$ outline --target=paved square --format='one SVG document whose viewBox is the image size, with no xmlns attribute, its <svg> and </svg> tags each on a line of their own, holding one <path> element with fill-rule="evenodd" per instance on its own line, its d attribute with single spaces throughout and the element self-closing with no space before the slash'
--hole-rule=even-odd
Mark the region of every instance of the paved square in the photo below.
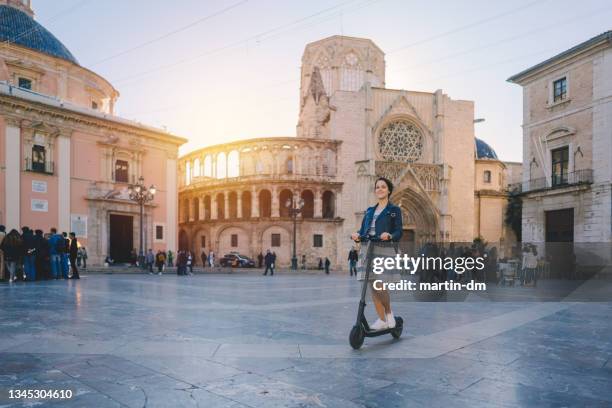
<svg viewBox="0 0 612 408">
<path fill-rule="evenodd" d="M 0 406 L 37 406 L 33 399 L 26 404 L 9 398 L 8 389 L 70 389 L 74 395 L 70 400 L 47 402 L 41 405 L 85 407 L 363 407 L 505 407 L 612 406 L 612 303 L 548 302 L 490 302 L 480 296 L 470 295 L 465 303 L 409 302 L 399 294 L 393 301 L 394 312 L 406 320 L 403 337 L 397 342 L 389 336 L 368 338 L 360 351 L 351 350 L 347 336 L 354 322 L 360 289 L 359 282 L 346 276 L 292 275 L 287 273 L 268 277 L 257 275 L 197 275 L 192 277 L 136 275 L 90 275 L 78 281 L 52 281 L 0 286 Z M 367 307 L 368 316 L 373 317 L 373 306 Z"/>
</svg>

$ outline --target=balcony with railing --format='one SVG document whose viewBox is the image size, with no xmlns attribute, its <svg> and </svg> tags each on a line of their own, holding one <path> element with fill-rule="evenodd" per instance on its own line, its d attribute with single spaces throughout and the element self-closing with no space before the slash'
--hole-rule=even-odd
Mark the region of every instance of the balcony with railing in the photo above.
<svg viewBox="0 0 612 408">
<path fill-rule="evenodd" d="M 34 161 L 30 158 L 25 158 L 25 169 L 26 171 L 39 173 L 52 175 L 54 172 L 54 162 L 49 161 L 43 162 L 38 161 Z"/>
<path fill-rule="evenodd" d="M 550 178 L 545 177 L 533 179 L 523 182 L 511 184 L 507 187 L 510 194 L 521 194 L 558 189 L 567 187 L 592 184 L 593 182 L 593 169 L 583 169 L 568 173 L 563 173 L 558 175 L 554 175 Z"/>
</svg>

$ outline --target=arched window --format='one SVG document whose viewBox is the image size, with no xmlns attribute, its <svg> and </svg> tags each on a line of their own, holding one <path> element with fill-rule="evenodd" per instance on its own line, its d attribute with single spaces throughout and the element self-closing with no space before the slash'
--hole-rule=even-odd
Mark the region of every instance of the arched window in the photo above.
<svg viewBox="0 0 612 408">
<path fill-rule="evenodd" d="M 239 176 L 240 164 L 239 153 L 237 150 L 233 150 L 228 154 L 227 161 L 227 177 L 237 177 Z"/>
<path fill-rule="evenodd" d="M 217 218 L 220 219 L 224 219 L 225 217 L 225 198 L 223 193 L 219 193 L 216 197 L 217 213 Z"/>
<path fill-rule="evenodd" d="M 229 195 L 228 199 L 229 209 L 229 218 L 237 218 L 237 193 L 235 192 L 230 192 Z"/>
<path fill-rule="evenodd" d="M 194 161 L 193 173 L 193 177 L 200 177 L 201 173 L 201 168 L 200 159 L 198 158 L 197 157 Z"/>
<path fill-rule="evenodd" d="M 204 197 L 204 219 L 206 220 L 210 220 L 211 218 L 211 197 L 207 195 L 207 196 Z"/>
<path fill-rule="evenodd" d="M 223 151 L 217 155 L 216 172 L 216 177 L 220 179 L 228 177 L 227 176 L 227 170 L 226 155 Z"/>
<path fill-rule="evenodd" d="M 204 161 L 204 174 L 202 174 L 206 177 L 211 177 L 213 176 L 212 167 L 212 156 L 210 155 L 206 155 Z"/>
<path fill-rule="evenodd" d="M 287 205 L 288 200 L 293 206 L 293 193 L 289 190 L 285 189 L 280 192 L 279 197 L 279 209 L 280 217 L 288 217 L 290 216 L 289 209 Z"/>
<path fill-rule="evenodd" d="M 330 191 L 325 191 L 322 197 L 322 214 L 323 218 L 329 219 L 334 218 L 335 210 L 335 200 L 334 193 Z"/>
<path fill-rule="evenodd" d="M 251 204 L 252 197 L 251 193 L 248 191 L 244 191 L 242 194 L 241 202 L 242 210 L 242 217 L 245 218 L 251 218 L 252 214 L 252 202 Z"/>
<path fill-rule="evenodd" d="M 484 183 L 491 183 L 491 171 L 487 170 L 485 170 L 484 173 Z"/>
<path fill-rule="evenodd" d="M 129 165 L 128 161 L 124 160 L 116 160 L 115 163 L 115 172 L 114 170 L 115 178 L 115 182 L 119 182 L 128 183 L 129 181 L 129 175 L 128 177 L 129 169 Z"/>
<path fill-rule="evenodd" d="M 261 190 L 259 194 L 259 204 L 260 216 L 263 217 L 271 217 L 271 203 L 272 199 L 271 194 L 269 190 Z"/>
<path fill-rule="evenodd" d="M 304 206 L 302 210 L 302 217 L 305 218 L 313 218 L 314 216 L 314 195 L 312 191 L 310 190 L 305 190 L 301 193 L 301 197 L 304 201 Z"/>
<path fill-rule="evenodd" d="M 293 159 L 289 158 L 288 160 L 287 158 L 285 165 L 286 173 L 289 174 L 293 174 L 294 172 L 294 170 Z"/>
</svg>

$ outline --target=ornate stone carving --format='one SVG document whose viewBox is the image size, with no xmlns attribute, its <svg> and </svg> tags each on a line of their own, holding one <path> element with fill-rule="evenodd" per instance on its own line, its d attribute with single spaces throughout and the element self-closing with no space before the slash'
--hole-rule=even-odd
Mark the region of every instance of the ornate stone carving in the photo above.
<svg viewBox="0 0 612 408">
<path fill-rule="evenodd" d="M 380 133 L 378 140 L 379 151 L 381 155 L 385 160 L 411 163 L 419 159 L 422 154 L 423 142 L 423 138 L 422 134 L 418 128 L 408 121 L 400 120 L 388 124 Z"/>
</svg>

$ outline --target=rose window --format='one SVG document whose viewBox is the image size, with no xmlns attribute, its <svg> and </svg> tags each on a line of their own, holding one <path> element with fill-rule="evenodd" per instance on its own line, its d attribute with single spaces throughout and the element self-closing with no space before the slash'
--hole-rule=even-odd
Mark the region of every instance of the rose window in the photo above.
<svg viewBox="0 0 612 408">
<path fill-rule="evenodd" d="M 419 129 L 408 121 L 396 121 L 386 126 L 382 131 L 378 140 L 380 153 L 385 160 L 407 162 L 413 162 L 419 159 L 422 153 L 423 139 L 422 135 Z"/>
</svg>

